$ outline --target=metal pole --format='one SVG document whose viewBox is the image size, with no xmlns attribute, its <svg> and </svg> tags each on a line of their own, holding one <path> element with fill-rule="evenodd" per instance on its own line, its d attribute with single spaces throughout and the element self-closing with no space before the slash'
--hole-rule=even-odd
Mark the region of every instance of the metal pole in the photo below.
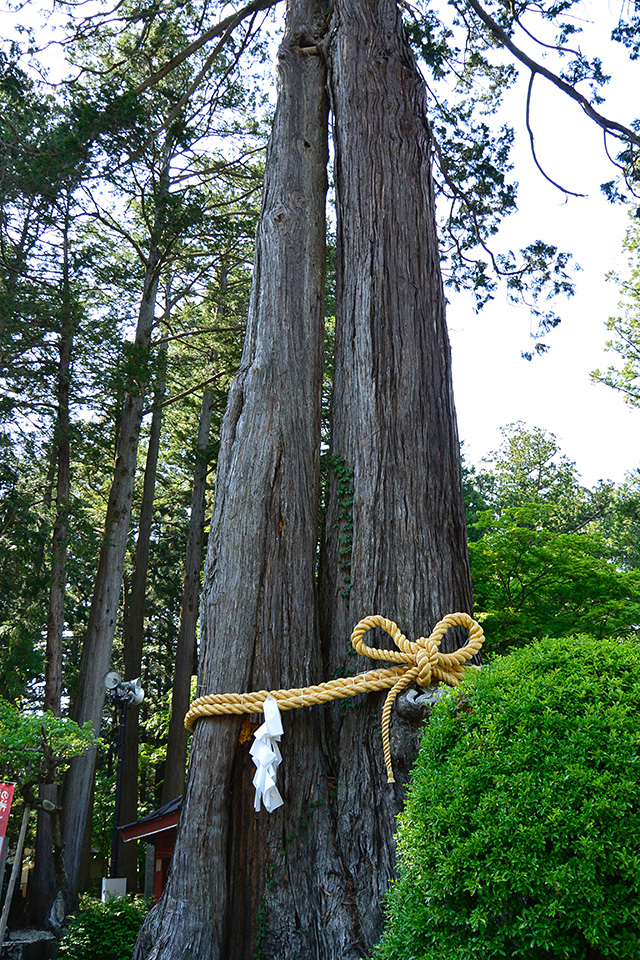
<svg viewBox="0 0 640 960">
<path fill-rule="evenodd" d="M 31 807 L 27 804 L 24 808 L 20 832 L 16 849 L 13 865 L 1 918 L 0 919 L 0 952 L 4 941 L 10 907 L 18 875 L 20 871 L 22 860 L 22 855 Z"/>
<path fill-rule="evenodd" d="M 114 878 L 118 876 L 118 855 L 119 839 L 118 828 L 120 821 L 120 817 L 122 798 L 122 790 L 125 744 L 126 726 L 128 703 L 127 699 L 120 700 L 121 710 L 118 739 L 118 761 L 116 777 L 116 791 L 114 817 L 114 824 L 111 854 L 110 877 Z"/>
</svg>

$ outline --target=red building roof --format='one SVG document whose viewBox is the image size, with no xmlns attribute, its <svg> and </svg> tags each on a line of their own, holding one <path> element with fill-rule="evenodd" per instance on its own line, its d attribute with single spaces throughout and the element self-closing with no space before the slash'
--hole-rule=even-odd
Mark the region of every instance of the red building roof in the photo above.
<svg viewBox="0 0 640 960">
<path fill-rule="evenodd" d="M 125 842 L 145 838 L 176 827 L 178 822 L 182 803 L 181 795 L 138 821 L 119 827 Z"/>
</svg>

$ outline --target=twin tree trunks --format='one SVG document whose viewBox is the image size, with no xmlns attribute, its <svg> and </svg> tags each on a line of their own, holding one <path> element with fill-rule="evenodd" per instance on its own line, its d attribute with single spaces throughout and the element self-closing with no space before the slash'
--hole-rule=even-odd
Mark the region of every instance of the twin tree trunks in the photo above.
<svg viewBox="0 0 640 960">
<path fill-rule="evenodd" d="M 472 606 L 449 350 L 435 225 L 425 93 L 394 0 L 338 0 L 330 15 L 311 0 L 289 0 L 277 71 L 278 101 L 269 148 L 245 347 L 224 418 L 204 585 L 198 694 L 300 686 L 368 668 L 349 652 L 351 628 L 366 614 L 380 613 L 395 620 L 409 637 L 427 635 L 440 617 Z M 405 780 L 417 748 L 419 717 L 395 717 L 391 736 L 397 784 L 387 784 L 380 740 L 381 694 L 286 713 L 279 786 L 286 804 L 273 814 L 254 814 L 248 721 L 231 716 L 196 723 L 188 779 L 171 874 L 164 895 L 143 926 L 134 954 L 136 960 L 250 960 L 258 954 L 278 960 L 334 960 L 366 956 L 381 933 L 383 895 L 394 870 L 394 819 L 403 802 Z M 337 313 L 329 499 L 318 558 L 319 468 L 329 106 L 333 115 L 337 217 Z M 456 648 L 460 640 L 447 633 L 442 649 Z"/>
</svg>

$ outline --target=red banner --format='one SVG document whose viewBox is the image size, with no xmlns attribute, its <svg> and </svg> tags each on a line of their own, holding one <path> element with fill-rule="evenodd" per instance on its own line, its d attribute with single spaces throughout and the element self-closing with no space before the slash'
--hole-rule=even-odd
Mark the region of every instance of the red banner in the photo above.
<svg viewBox="0 0 640 960">
<path fill-rule="evenodd" d="M 10 783 L 0 783 L 0 854 L 1 856 L 4 843 L 14 791 L 14 784 Z"/>
</svg>

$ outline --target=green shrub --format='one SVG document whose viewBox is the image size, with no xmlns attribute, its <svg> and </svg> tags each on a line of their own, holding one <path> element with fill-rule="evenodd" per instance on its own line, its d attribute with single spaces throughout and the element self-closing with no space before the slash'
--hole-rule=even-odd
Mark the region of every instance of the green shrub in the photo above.
<svg viewBox="0 0 640 960">
<path fill-rule="evenodd" d="M 640 949 L 640 644 L 577 638 L 537 642 L 466 677 L 463 686 L 440 702 L 427 728 L 413 775 L 406 809 L 399 822 L 400 876 L 388 894 L 388 925 L 375 957 L 379 960 L 492 960 L 496 958 L 539 960 L 639 960 Z"/>
<path fill-rule="evenodd" d="M 106 903 L 87 897 L 81 905 L 79 912 L 70 918 L 67 930 L 60 942 L 58 955 L 69 960 L 130 960 L 136 937 L 149 907 L 148 901 L 141 897 L 110 898 Z"/>
</svg>

